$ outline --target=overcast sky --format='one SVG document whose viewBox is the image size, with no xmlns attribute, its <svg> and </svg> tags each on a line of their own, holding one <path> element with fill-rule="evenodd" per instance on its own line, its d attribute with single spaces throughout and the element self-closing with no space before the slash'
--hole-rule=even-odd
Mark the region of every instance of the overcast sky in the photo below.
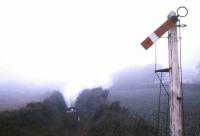
<svg viewBox="0 0 200 136">
<path fill-rule="evenodd" d="M 112 74 L 124 68 L 135 66 L 142 66 L 146 64 L 154 63 L 154 47 L 151 47 L 148 51 L 144 50 L 140 44 L 143 40 L 165 21 L 168 13 L 172 10 L 176 10 L 180 6 L 186 6 L 189 11 L 188 17 L 180 19 L 188 26 L 182 30 L 182 35 L 183 63 L 185 68 L 194 69 L 199 60 L 200 43 L 199 38 L 200 33 L 199 28 L 200 21 L 199 16 L 200 10 L 198 1 L 178 0 L 141 0 L 137 1 L 133 0 L 0 0 L 0 73 L 2 79 L 10 77 L 20 80 L 35 82 L 54 82 L 61 83 L 66 98 L 75 96 L 81 89 L 100 85 L 109 86 L 112 82 Z M 161 39 L 158 43 L 159 48 L 158 61 L 163 65 L 167 65 L 167 48 L 166 39 Z"/>
</svg>

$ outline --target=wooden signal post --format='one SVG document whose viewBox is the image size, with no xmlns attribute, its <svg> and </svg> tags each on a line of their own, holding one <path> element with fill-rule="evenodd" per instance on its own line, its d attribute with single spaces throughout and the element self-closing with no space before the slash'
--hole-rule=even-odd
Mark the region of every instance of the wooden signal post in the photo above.
<svg viewBox="0 0 200 136">
<path fill-rule="evenodd" d="M 173 10 L 169 13 L 167 21 L 166 21 L 157 29 L 140 44 L 146 49 L 146 50 L 152 46 L 158 39 L 168 31 L 168 52 L 169 68 L 168 68 L 164 70 L 168 70 L 169 74 L 169 113 L 170 119 L 169 117 L 170 126 L 169 124 L 170 130 L 170 136 L 182 136 L 184 135 L 183 126 L 183 102 L 180 77 L 179 57 L 178 52 L 178 44 L 177 25 L 178 17 L 184 17 L 188 14 L 187 8 L 186 8 L 182 6 L 177 9 L 177 12 L 178 16 Z M 184 9 L 186 10 L 186 14 L 181 16 L 178 12 L 179 9 Z M 163 71 L 164 69 L 162 70 L 157 70 L 159 71 Z"/>
<path fill-rule="evenodd" d="M 177 33 L 177 29 L 176 22 L 173 27 L 171 27 L 168 31 L 168 48 L 169 66 L 170 70 L 169 71 L 169 103 L 170 115 L 169 113 L 170 119 L 170 136 L 183 136 L 183 121 L 182 116 L 183 118 L 182 102 L 183 98 L 182 97 L 181 87 L 180 76 L 179 61 L 178 48 L 178 44 L 177 37 L 178 39 Z M 170 18 L 177 15 L 173 11 L 169 13 L 168 18 Z"/>
</svg>

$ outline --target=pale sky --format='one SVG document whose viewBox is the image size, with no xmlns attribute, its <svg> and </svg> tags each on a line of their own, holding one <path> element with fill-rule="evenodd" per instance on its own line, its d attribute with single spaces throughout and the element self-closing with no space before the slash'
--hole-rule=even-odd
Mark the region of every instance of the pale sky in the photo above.
<svg viewBox="0 0 200 136">
<path fill-rule="evenodd" d="M 186 6 L 190 12 L 186 18 L 182 18 L 182 23 L 189 25 L 182 29 L 182 45 L 183 63 L 185 68 L 194 69 L 199 60 L 200 41 L 197 39 L 200 34 L 199 27 L 200 21 L 198 17 L 200 10 L 198 1 L 178 0 L 153 0 L 149 1 L 141 0 L 137 1 L 131 0 L 16 0 L 0 0 L 0 72 L 2 80 L 8 76 L 21 80 L 35 82 L 54 82 L 62 84 L 62 91 L 67 99 L 72 99 L 84 88 L 99 86 L 101 85 L 105 87 L 109 86 L 112 82 L 112 74 L 127 67 L 138 66 L 142 66 L 146 64 L 154 63 L 154 47 L 151 47 L 148 51 L 144 50 L 140 44 L 143 40 L 165 21 L 168 13 L 172 10 L 176 10 L 180 6 Z M 167 65 L 167 48 L 166 39 L 162 39 L 157 43 L 159 62 L 163 65 Z"/>
</svg>

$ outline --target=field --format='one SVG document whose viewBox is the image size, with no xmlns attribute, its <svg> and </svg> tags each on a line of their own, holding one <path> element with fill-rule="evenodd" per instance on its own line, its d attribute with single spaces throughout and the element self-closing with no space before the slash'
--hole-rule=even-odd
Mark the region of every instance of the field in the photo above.
<svg viewBox="0 0 200 136">
<path fill-rule="evenodd" d="M 127 90 L 116 90 L 118 91 L 112 90 L 110 91 L 109 100 L 112 101 L 120 101 L 122 106 L 123 106 L 127 107 L 132 114 L 141 116 L 147 120 L 151 121 L 153 123 L 152 124 L 156 125 L 158 113 L 158 107 L 159 89 L 159 85 L 151 85 L 153 86 L 149 86 L 137 87 L 133 89 Z M 184 115 L 186 134 L 189 135 L 193 135 L 199 131 L 200 131 L 199 127 L 200 123 L 200 86 L 198 85 L 185 85 L 183 86 L 184 98 Z"/>
</svg>

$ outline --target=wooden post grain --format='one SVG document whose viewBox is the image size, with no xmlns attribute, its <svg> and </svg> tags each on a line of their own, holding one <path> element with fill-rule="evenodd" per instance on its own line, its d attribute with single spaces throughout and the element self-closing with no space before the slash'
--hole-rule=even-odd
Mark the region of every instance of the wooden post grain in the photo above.
<svg viewBox="0 0 200 136">
<path fill-rule="evenodd" d="M 181 87 L 179 67 L 179 63 L 178 46 L 177 35 L 177 31 L 176 22 L 173 27 L 169 29 L 168 34 L 168 51 L 169 63 L 169 67 L 171 68 L 169 72 L 169 98 L 170 116 L 170 136 L 183 136 L 183 131 L 182 108 L 182 102 Z M 172 12 L 169 13 L 168 18 L 171 18 L 172 16 L 176 16 L 176 13 L 172 11 Z"/>
</svg>

